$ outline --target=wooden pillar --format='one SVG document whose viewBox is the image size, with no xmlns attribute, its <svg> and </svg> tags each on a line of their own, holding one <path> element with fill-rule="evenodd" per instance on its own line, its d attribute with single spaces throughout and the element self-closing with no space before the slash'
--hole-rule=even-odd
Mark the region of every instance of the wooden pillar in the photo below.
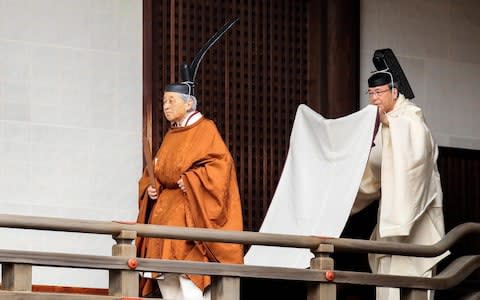
<svg viewBox="0 0 480 300">
<path fill-rule="evenodd" d="M 138 296 L 139 290 L 139 276 L 137 271 L 133 270 L 109 270 L 109 296 L 121 296 L 134 297 Z M 135 231 L 122 231 L 116 236 L 113 237 L 117 243 L 112 247 L 112 256 L 117 256 L 133 258 L 136 257 L 136 248 L 134 242 L 137 236 Z"/>
<path fill-rule="evenodd" d="M 310 1 L 309 15 L 308 64 L 308 89 L 307 104 L 326 118 L 337 118 L 354 112 L 359 109 L 360 37 L 360 1 L 342 0 L 331 1 L 327 0 Z"/>
<path fill-rule="evenodd" d="M 158 148 L 159 138 L 159 132 L 155 106 L 153 104 L 153 87 L 152 58 L 153 42 L 152 38 L 153 24 L 152 0 L 143 0 L 143 137 L 147 139 L 152 147 L 152 152 L 155 153 Z M 144 165 L 145 167 L 145 160 Z"/>
<path fill-rule="evenodd" d="M 313 269 L 329 271 L 333 272 L 334 266 L 334 260 L 329 256 L 333 253 L 334 249 L 333 245 L 329 244 L 320 244 L 316 251 L 314 253 L 315 257 L 311 259 L 310 268 Z M 336 300 L 336 285 L 333 283 L 326 283 L 322 282 L 309 286 L 307 292 L 307 300 Z"/>
<path fill-rule="evenodd" d="M 240 279 L 237 277 L 232 277 L 222 276 L 213 278 L 211 292 L 211 300 L 240 300 Z"/>
<path fill-rule="evenodd" d="M 400 300 L 428 300 L 428 290 L 413 289 L 405 288 L 401 288 L 400 291 Z"/>
<path fill-rule="evenodd" d="M 15 291 L 32 291 L 32 266 L 26 264 L 4 263 L 2 265 L 2 289 L 6 290 Z"/>
</svg>

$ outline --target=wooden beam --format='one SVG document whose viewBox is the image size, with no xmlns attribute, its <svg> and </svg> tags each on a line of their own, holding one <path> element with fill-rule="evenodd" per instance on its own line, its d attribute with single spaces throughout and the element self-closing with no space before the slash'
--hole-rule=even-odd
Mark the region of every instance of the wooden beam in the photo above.
<svg viewBox="0 0 480 300">
<path fill-rule="evenodd" d="M 461 299 L 463 300 L 476 300 L 480 299 L 480 291 L 475 291 L 477 292 L 473 292 L 466 295 Z"/>
<path fill-rule="evenodd" d="M 210 263 L 187 261 L 151 259 L 137 258 L 138 265 L 134 270 L 139 271 L 148 271 L 189 274 L 200 274 L 224 276 L 291 280 L 326 283 L 326 272 L 322 270 L 273 267 L 266 267 L 249 265 Z M 480 267 L 480 255 L 459 257 L 439 274 L 432 278 L 377 274 L 334 270 L 334 280 L 330 280 L 332 284 L 344 283 L 362 285 L 369 285 L 389 287 L 403 287 L 419 289 L 446 289 L 457 285 Z M 127 257 L 118 257 L 42 252 L 34 251 L 0 250 L 0 263 L 30 264 L 34 265 L 96 269 L 119 270 L 130 270 Z"/>
<path fill-rule="evenodd" d="M 308 35 L 308 62 L 307 66 L 308 70 L 308 82 L 307 103 L 311 108 L 320 113 L 325 113 L 328 107 L 327 94 L 328 81 L 326 60 L 327 54 L 327 47 L 326 43 L 327 31 L 327 17 L 327 11 L 326 13 L 327 1 L 310 1 L 308 14 Z"/>
<path fill-rule="evenodd" d="M 32 291 L 32 266 L 27 264 L 7 263 L 2 263 L 2 288 L 7 290 L 16 291 Z"/>
<path fill-rule="evenodd" d="M 316 249 L 321 243 L 333 245 L 336 252 L 344 252 L 388 254 L 427 257 L 434 257 L 442 254 L 467 235 L 480 233 L 480 223 L 469 222 L 459 225 L 446 234 L 442 240 L 433 245 L 421 245 L 340 238 L 335 238 L 295 235 L 274 234 L 244 231 L 232 231 L 201 228 L 191 228 L 144 224 L 138 224 L 130 222 L 115 221 L 111 222 L 105 221 L 95 221 L 78 219 L 56 218 L 0 214 L 0 227 L 31 229 L 72 232 L 107 234 L 117 234 L 123 230 L 134 231 L 140 236 L 174 239 L 220 242 L 301 248 Z"/>
<path fill-rule="evenodd" d="M 132 297 L 112 296 L 90 295 L 72 294 L 50 293 L 37 292 L 1 291 L 0 289 L 0 299 L 5 300 L 104 300 L 140 300 L 145 298 Z"/>
<path fill-rule="evenodd" d="M 37 285 L 33 284 L 32 287 L 32 292 L 55 293 L 60 293 L 64 294 L 68 293 L 75 294 L 97 295 L 101 295 L 108 296 L 108 288 L 98 288 L 76 287 L 71 286 L 49 285 Z"/>
<path fill-rule="evenodd" d="M 332 272 L 334 268 L 334 261 L 330 256 L 334 251 L 333 245 L 329 244 L 321 244 L 315 252 L 314 251 L 315 257 L 311 261 L 310 268 L 314 270 L 320 270 L 326 273 L 327 272 Z M 319 282 L 319 283 L 310 285 L 308 286 L 307 295 L 308 300 L 336 300 L 336 285 L 334 282 L 326 283 Z M 333 281 L 333 278 L 328 279 Z"/>
<path fill-rule="evenodd" d="M 109 270 L 109 296 L 138 296 L 139 286 L 139 277 L 138 272 L 131 270 Z M 134 259 L 136 255 L 136 248 L 134 242 L 137 236 L 135 231 L 121 231 L 119 235 L 114 236 L 116 243 L 112 248 L 112 256 L 117 257 L 126 257 L 132 259 Z"/>
<path fill-rule="evenodd" d="M 221 277 L 217 277 L 213 278 L 212 286 L 211 291 L 211 300 L 240 300 L 240 278 L 234 277 L 223 276 Z"/>
<path fill-rule="evenodd" d="M 153 126 L 152 122 L 153 118 L 153 103 L 152 105 L 153 97 L 152 64 L 152 28 L 153 24 L 152 15 L 152 0 L 143 0 L 143 138 L 147 139 L 152 147 L 154 144 L 152 130 Z"/>
<path fill-rule="evenodd" d="M 187 261 L 136 258 L 138 263 L 135 271 L 151 271 L 171 273 L 182 273 L 240 277 L 266 278 L 290 280 L 319 281 L 324 277 L 324 272 L 306 269 L 255 266 L 236 264 L 210 263 Z M 0 263 L 15 263 L 30 264 L 40 266 L 67 267 L 74 268 L 96 269 L 119 270 L 130 270 L 127 257 L 118 257 L 74 254 L 62 253 L 14 250 L 0 250 Z"/>
<path fill-rule="evenodd" d="M 424 277 L 418 277 L 394 275 L 375 274 L 349 271 L 335 271 L 335 282 L 342 283 L 389 287 L 406 287 L 414 289 L 433 289 L 438 290 L 447 289 L 458 285 L 476 270 L 480 267 L 480 255 L 474 255 L 470 256 L 464 256 L 458 258 L 451 263 L 440 273 L 432 278 Z"/>
<path fill-rule="evenodd" d="M 342 0 L 333 1 L 321 0 L 310 1 L 308 24 L 309 31 L 308 48 L 308 96 L 307 104 L 327 118 L 336 118 L 357 111 L 359 107 L 359 72 L 360 34 L 359 30 L 360 20 L 360 1 Z"/>
<path fill-rule="evenodd" d="M 405 288 L 401 288 L 400 291 L 400 300 L 428 300 L 428 290 L 411 289 Z"/>
</svg>

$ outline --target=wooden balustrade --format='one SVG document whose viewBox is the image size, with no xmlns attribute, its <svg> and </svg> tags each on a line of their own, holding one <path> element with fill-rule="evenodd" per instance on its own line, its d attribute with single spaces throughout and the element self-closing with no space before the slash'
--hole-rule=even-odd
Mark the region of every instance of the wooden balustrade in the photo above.
<svg viewBox="0 0 480 300">
<path fill-rule="evenodd" d="M 25 216 L 16 215 L 0 214 L 0 227 L 72 232 L 114 235 L 118 234 L 122 231 L 135 231 L 138 236 L 156 237 L 161 238 L 196 240 L 216 242 L 238 243 L 249 245 L 261 245 L 300 248 L 315 250 L 321 244 L 332 244 L 337 252 L 372 253 L 402 255 L 424 257 L 435 257 L 450 249 L 454 244 L 462 238 L 472 234 L 480 234 L 480 223 L 464 223 L 454 228 L 438 243 L 431 245 L 419 245 L 400 243 L 350 239 L 294 235 L 276 234 L 242 231 L 232 231 L 198 228 L 189 228 L 170 226 L 138 224 L 119 221 L 96 221 L 76 219 L 56 218 Z"/>
<path fill-rule="evenodd" d="M 128 296 L 133 297 L 138 296 L 139 286 L 138 275 L 131 263 L 127 264 L 131 270 L 109 270 L 109 295 L 116 296 Z M 137 236 L 135 231 L 127 231 L 123 230 L 117 235 L 112 236 L 117 243 L 112 247 L 112 256 L 121 257 L 125 257 L 128 259 L 136 257 L 136 248 L 133 242 Z"/>
<path fill-rule="evenodd" d="M 0 250 L 0 263 L 2 263 L 2 289 L 0 299 L 138 299 L 138 272 L 145 271 L 152 272 L 202 274 L 215 276 L 212 292 L 212 300 L 240 300 L 240 277 L 304 281 L 308 285 L 307 300 L 336 300 L 336 284 L 350 284 L 395 287 L 401 288 L 401 300 L 426 300 L 426 290 L 438 290 L 451 288 L 457 285 L 473 272 L 480 267 L 480 255 L 471 255 L 458 258 L 433 278 L 376 274 L 361 272 L 334 270 L 334 262 L 330 255 L 335 251 L 370 253 L 388 253 L 400 255 L 432 257 L 445 252 L 460 239 L 468 235 L 480 233 L 480 224 L 468 223 L 460 225 L 452 230 L 437 244 L 430 246 L 425 246 L 397 243 L 291 235 L 270 234 L 253 232 L 224 231 L 208 229 L 175 227 L 115 222 L 5 215 L 0 215 L 0 227 L 88 233 L 112 235 L 116 242 L 112 249 L 112 256 L 104 256 L 12 250 Z M 311 249 L 314 254 L 310 269 L 303 269 L 230 264 L 208 263 L 136 258 L 136 250 L 133 242 L 137 235 L 175 239 L 182 239 L 303 248 Z M 32 266 L 49 266 L 109 270 L 109 296 L 69 295 L 31 292 L 32 281 L 31 276 Z"/>
</svg>

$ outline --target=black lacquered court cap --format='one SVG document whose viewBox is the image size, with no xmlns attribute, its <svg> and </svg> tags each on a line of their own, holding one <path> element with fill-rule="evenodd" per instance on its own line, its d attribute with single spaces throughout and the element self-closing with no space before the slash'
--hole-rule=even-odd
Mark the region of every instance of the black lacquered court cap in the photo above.
<svg viewBox="0 0 480 300">
<path fill-rule="evenodd" d="M 398 85 L 399 92 L 403 94 L 406 98 L 411 99 L 415 97 L 413 92 L 408 81 L 394 53 L 389 47 L 385 49 L 380 49 L 375 51 L 372 59 L 374 65 L 378 71 L 385 71 L 389 73 L 393 76 L 393 81 L 397 83 Z M 372 84 L 376 84 L 378 82 L 384 81 L 389 77 L 387 82 L 383 84 L 391 82 L 390 76 L 384 72 L 383 72 L 373 74 L 381 74 L 372 79 Z M 369 80 L 369 88 L 370 86 L 370 78 Z M 374 76 L 372 74 L 371 78 Z"/>
<path fill-rule="evenodd" d="M 370 78 L 368 80 L 368 86 L 369 88 L 390 84 L 396 80 L 392 79 L 393 76 L 387 71 L 384 72 L 377 72 L 370 76 Z"/>
<path fill-rule="evenodd" d="M 164 91 L 167 92 L 173 92 L 185 94 L 190 95 L 194 95 L 194 89 L 193 82 L 183 82 L 179 83 L 175 83 L 169 84 L 165 87 Z"/>
</svg>

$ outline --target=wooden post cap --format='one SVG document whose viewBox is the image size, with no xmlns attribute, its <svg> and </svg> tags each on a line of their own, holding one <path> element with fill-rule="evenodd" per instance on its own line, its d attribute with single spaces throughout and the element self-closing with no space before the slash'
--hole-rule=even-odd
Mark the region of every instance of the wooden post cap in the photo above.
<svg viewBox="0 0 480 300">
<path fill-rule="evenodd" d="M 138 262 L 136 258 L 129 258 L 127 262 L 128 267 L 133 270 L 135 270 L 137 268 L 138 264 Z"/>
<path fill-rule="evenodd" d="M 325 272 L 325 277 L 327 281 L 333 281 L 335 277 L 334 272 L 335 271 L 330 270 Z"/>
</svg>

